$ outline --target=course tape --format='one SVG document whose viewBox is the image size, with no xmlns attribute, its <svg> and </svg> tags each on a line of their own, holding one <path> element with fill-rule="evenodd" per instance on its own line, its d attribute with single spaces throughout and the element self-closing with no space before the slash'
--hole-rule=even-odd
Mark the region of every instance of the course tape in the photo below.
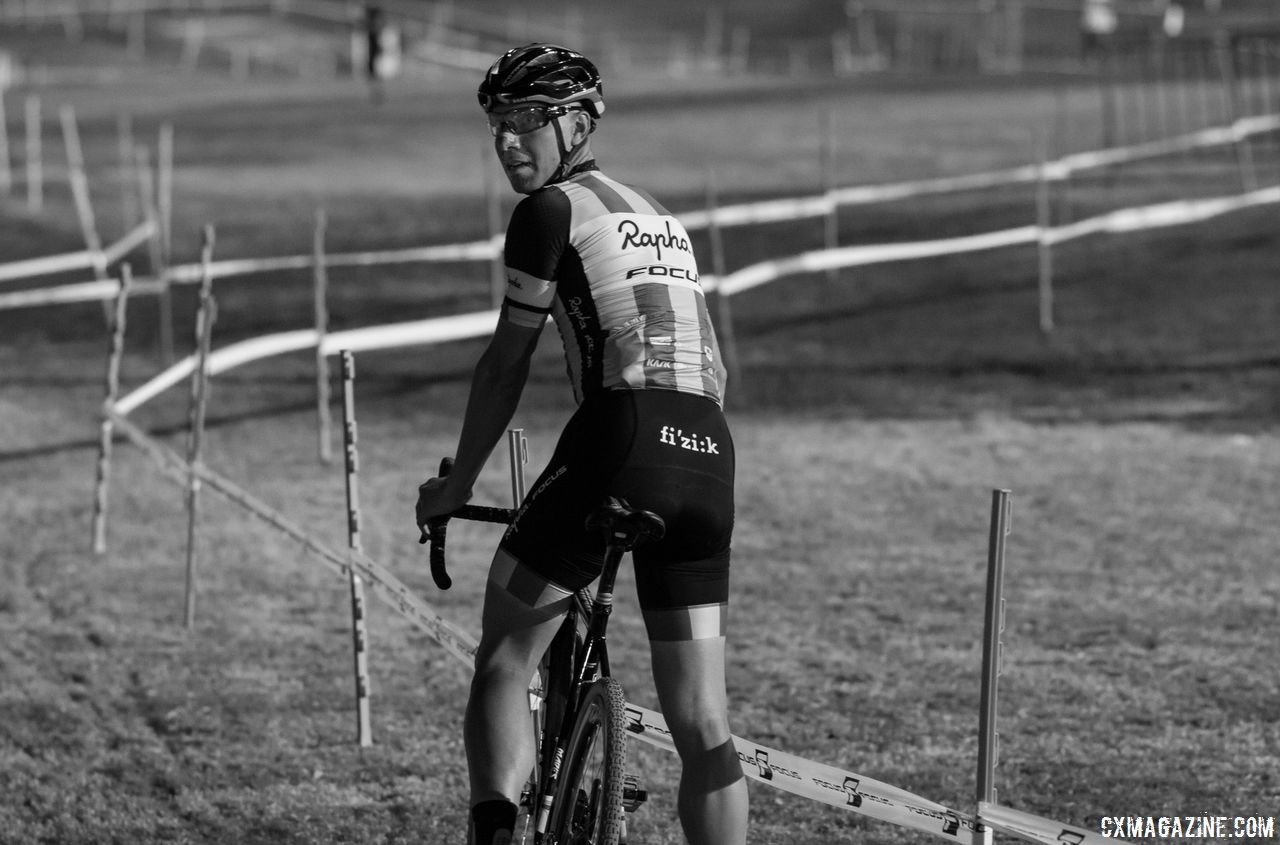
<svg viewBox="0 0 1280 845">
<path fill-rule="evenodd" d="M 778 222 L 827 215 L 840 206 L 880 203 L 934 194 L 995 187 L 1044 179 L 1055 181 L 1067 179 L 1074 173 L 1211 146 L 1242 142 L 1252 136 L 1280 130 L 1280 114 L 1244 117 L 1225 127 L 1213 127 L 1180 136 L 1125 147 L 1071 154 L 1041 166 L 1028 165 L 996 171 L 888 184 L 831 189 L 822 195 L 745 203 L 677 215 L 687 230 Z M 416 248 L 331 255 L 324 258 L 327 266 L 372 266 L 393 263 L 487 261 L 500 257 L 504 240 L 500 234 L 486 240 Z M 37 276 L 95 266 L 105 255 L 84 251 L 0 265 L 0 281 Z M 314 267 L 314 256 L 307 255 L 216 261 L 209 268 L 217 278 Z M 93 289 L 81 287 L 64 299 L 53 293 L 45 302 L 29 291 L 23 299 L 0 301 L 0 308 L 114 297 L 114 290 L 104 287 Z M 173 283 L 198 283 L 203 267 L 196 263 L 169 267 L 165 278 Z M 1081 236 L 1087 224 L 1105 218 L 1095 218 L 1047 235 L 1045 241 L 1053 243 Z M 704 287 L 714 286 L 716 279 L 704 276 Z M 877 258 L 858 259 L 857 263 L 869 263 Z M 114 247 L 104 252 L 110 259 Z"/>
<path fill-rule="evenodd" d="M 175 482 L 186 485 L 189 471 L 205 486 L 301 544 L 337 574 L 345 576 L 353 568 L 383 601 L 424 632 L 469 668 L 473 667 L 477 643 L 471 635 L 443 617 L 386 568 L 362 552 L 341 554 L 324 546 L 291 520 L 200 462 L 191 465 L 175 451 L 150 436 L 120 412 L 107 407 L 106 418 L 147 455 Z M 954 841 L 970 841 L 979 824 L 975 818 L 883 782 L 792 755 L 735 735 L 733 741 L 745 775 L 753 780 L 808 799 Z M 661 714 L 629 703 L 626 707 L 629 733 L 640 741 L 670 752 L 676 752 L 669 730 Z"/>
<path fill-rule="evenodd" d="M 1073 826 L 1066 825 L 1028 813 L 988 802 L 979 802 L 978 817 L 981 822 L 996 830 L 1016 836 L 1029 841 L 1051 845 L 1100 845 L 1125 842 L 1125 840 L 1104 837 L 1099 833 Z"/>
<path fill-rule="evenodd" d="M 435 318 L 377 327 L 353 329 L 325 334 L 321 346 L 323 354 L 332 355 L 342 350 L 355 352 L 425 343 L 433 343 L 487 336 L 493 332 L 499 312 L 491 310 L 447 317 Z M 258 337 L 227 345 L 211 353 L 207 363 L 210 377 L 248 363 L 268 357 L 315 348 L 320 337 L 316 329 L 304 329 Z M 126 415 L 192 374 L 196 365 L 195 355 L 188 355 L 115 402 L 113 411 Z"/>
<path fill-rule="evenodd" d="M 930 241 L 845 247 L 833 250 L 819 250 L 747 266 L 712 282 L 723 294 L 732 295 L 795 274 L 969 252 L 1032 243 L 1056 244 L 1097 233 L 1121 233 L 1197 222 L 1231 212 L 1280 202 L 1280 185 L 1243 194 L 1197 200 L 1177 201 L 1119 210 L 1058 227 L 1027 226 L 976 235 Z"/>
<path fill-rule="evenodd" d="M 0 282 L 23 279 L 108 265 L 117 261 L 155 234 L 155 223 L 147 221 L 128 233 L 118 242 L 101 250 L 86 250 L 65 254 L 18 261 L 0 265 Z M 114 291 L 106 297 L 114 296 Z"/>
</svg>

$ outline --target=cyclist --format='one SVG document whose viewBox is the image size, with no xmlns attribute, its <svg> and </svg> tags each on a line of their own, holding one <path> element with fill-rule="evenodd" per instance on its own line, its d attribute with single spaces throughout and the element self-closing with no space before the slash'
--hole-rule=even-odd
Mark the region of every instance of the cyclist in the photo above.
<svg viewBox="0 0 1280 845">
<path fill-rule="evenodd" d="M 679 222 L 646 193 L 611 179 L 597 168 L 588 141 L 605 109 L 599 72 L 583 55 L 556 45 L 532 44 L 508 51 L 491 66 L 478 90 L 499 161 L 514 191 L 526 195 L 513 212 L 505 239 L 506 293 L 496 330 L 475 369 L 451 475 L 422 484 L 416 508 L 417 525 L 463 506 L 484 463 L 503 435 L 521 396 L 539 334 L 549 313 L 560 329 L 577 406 L 544 472 L 530 488 L 491 563 L 482 617 L 482 633 L 464 724 L 471 790 L 471 844 L 507 843 L 521 790 L 534 764 L 526 687 L 576 591 L 599 575 L 604 543 L 584 530 L 584 518 L 611 494 L 664 517 L 667 535 L 633 553 L 639 598 L 650 643 L 656 692 L 682 762 L 677 813 L 692 845 L 740 845 L 745 842 L 748 795 L 727 719 L 724 636 L 733 512 L 734 447 L 722 412 L 723 372 L 688 235 Z"/>
</svg>

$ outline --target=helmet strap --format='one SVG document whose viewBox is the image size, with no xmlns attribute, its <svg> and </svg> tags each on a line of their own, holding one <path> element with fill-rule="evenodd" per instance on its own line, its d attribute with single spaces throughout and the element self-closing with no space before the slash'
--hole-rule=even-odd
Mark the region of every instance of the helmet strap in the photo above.
<svg viewBox="0 0 1280 845">
<path fill-rule="evenodd" d="M 590 132 L 576 145 L 570 148 L 567 144 L 559 120 L 553 120 L 552 124 L 557 138 L 558 147 L 561 151 L 560 164 L 545 184 L 551 184 L 561 180 L 575 167 L 583 161 L 582 152 L 589 140 Z"/>
</svg>

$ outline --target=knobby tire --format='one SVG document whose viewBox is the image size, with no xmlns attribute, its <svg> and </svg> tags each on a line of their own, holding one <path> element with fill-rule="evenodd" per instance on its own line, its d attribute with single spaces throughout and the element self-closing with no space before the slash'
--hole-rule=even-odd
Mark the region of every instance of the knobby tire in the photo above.
<svg viewBox="0 0 1280 845">
<path fill-rule="evenodd" d="M 586 693 L 567 745 L 561 776 L 557 785 L 550 827 L 552 845 L 619 845 L 624 825 L 623 793 L 626 750 L 626 727 L 625 700 L 621 686 L 616 679 L 606 677 L 595 682 Z"/>
</svg>

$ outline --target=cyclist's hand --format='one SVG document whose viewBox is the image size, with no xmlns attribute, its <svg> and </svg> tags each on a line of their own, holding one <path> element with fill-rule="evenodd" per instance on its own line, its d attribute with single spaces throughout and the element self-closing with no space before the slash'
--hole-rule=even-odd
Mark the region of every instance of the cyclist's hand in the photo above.
<svg viewBox="0 0 1280 845">
<path fill-rule="evenodd" d="M 436 517 L 449 514 L 457 510 L 469 500 L 471 494 L 469 490 L 459 490 L 456 484 L 451 484 L 448 478 L 434 477 L 419 486 L 415 511 L 416 523 L 421 531 L 425 531 L 428 521 Z"/>
</svg>

